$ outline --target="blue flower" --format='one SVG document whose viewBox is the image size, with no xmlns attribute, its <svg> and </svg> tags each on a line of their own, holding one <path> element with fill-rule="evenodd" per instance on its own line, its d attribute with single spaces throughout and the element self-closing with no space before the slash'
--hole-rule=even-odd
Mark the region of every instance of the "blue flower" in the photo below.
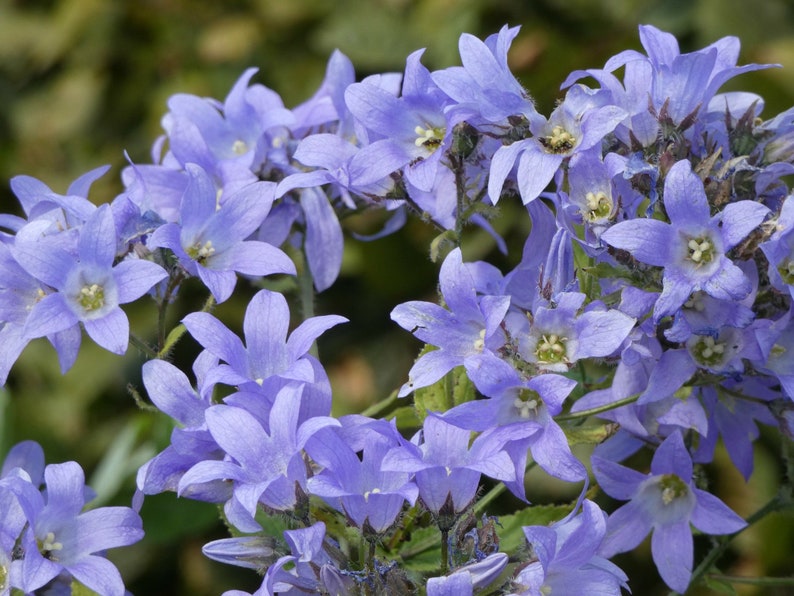
<svg viewBox="0 0 794 596">
<path fill-rule="evenodd" d="M 380 138 L 387 141 L 379 145 L 378 153 L 372 156 L 405 168 L 405 174 L 408 181 L 421 190 L 428 191 L 433 188 L 438 168 L 451 142 L 453 123 L 449 121 L 444 108 L 452 102 L 433 82 L 428 71 L 419 61 L 423 51 L 419 50 L 407 58 L 401 97 L 397 97 L 375 83 L 366 81 L 350 85 L 344 94 L 349 110 L 363 126 L 374 134 L 373 140 Z"/>
<path fill-rule="evenodd" d="M 457 102 L 451 109 L 462 117 L 476 121 L 480 118 L 489 123 L 502 123 L 510 116 L 523 116 L 530 120 L 538 117 L 532 99 L 510 70 L 507 58 L 509 47 L 519 31 L 519 27 L 509 28 L 505 25 L 498 33 L 490 36 L 483 42 L 471 34 L 463 33 L 458 44 L 462 66 L 449 68 L 432 73 L 433 80 L 446 94 Z"/>
<path fill-rule="evenodd" d="M 118 569 L 100 553 L 108 549 L 133 544 L 143 537 L 142 522 L 138 514 L 128 507 L 105 507 L 84 511 L 86 491 L 83 471 L 76 462 L 49 464 L 44 471 L 46 490 L 43 494 L 30 483 L 16 483 L 14 490 L 29 524 L 21 538 L 20 544 L 24 554 L 19 571 L 21 575 L 20 585 L 25 592 L 37 590 L 64 572 L 95 592 L 112 596 L 123 596 L 125 590 Z"/>
<path fill-rule="evenodd" d="M 166 271 L 154 262 L 129 257 L 114 266 L 117 245 L 115 226 L 110 207 L 104 204 L 92 214 L 80 230 L 76 254 L 69 253 L 59 241 L 17 241 L 12 248 L 12 255 L 26 271 L 56 291 L 45 295 L 33 306 L 25 323 L 24 333 L 27 338 L 47 336 L 65 331 L 80 324 L 97 344 L 114 353 L 123 354 L 127 348 L 129 336 L 129 321 L 119 305 L 136 300 L 167 276 Z"/>
<path fill-rule="evenodd" d="M 412 506 L 418 495 L 418 489 L 408 472 L 383 470 L 382 461 L 395 444 L 384 437 L 371 438 L 364 447 L 360 458 L 335 429 L 329 429 L 317 433 L 307 445 L 306 449 L 310 456 L 325 468 L 319 473 L 307 480 L 308 493 L 321 497 L 333 507 L 344 512 L 351 522 L 366 533 L 381 534 L 392 526 L 407 501 Z"/>
<path fill-rule="evenodd" d="M 154 232 L 147 243 L 149 248 L 162 247 L 171 249 L 187 272 L 200 278 L 209 289 L 217 302 L 223 302 L 231 295 L 237 280 L 235 271 L 246 275 L 295 274 L 295 266 L 283 251 L 266 243 L 247 239 L 260 225 L 269 211 L 275 186 L 271 183 L 254 182 L 220 200 L 215 186 L 208 174 L 200 167 L 188 163 L 186 167 L 190 180 L 182 199 L 180 210 L 181 222 L 165 224 Z"/>
<path fill-rule="evenodd" d="M 639 36 L 647 56 L 633 50 L 626 50 L 610 58 L 602 69 L 579 70 L 570 74 L 561 87 L 566 88 L 581 78 L 593 76 L 609 93 L 613 103 L 625 109 L 628 115 L 625 124 L 615 131 L 623 141 L 630 145 L 630 134 L 645 147 L 650 146 L 657 141 L 662 119 L 667 118 L 673 125 L 680 125 L 688 117 L 696 115 L 701 108 L 705 109 L 719 88 L 729 79 L 740 74 L 768 67 L 774 65 L 754 65 L 736 66 L 739 53 L 739 40 L 734 37 L 725 37 L 706 47 L 691 53 L 681 54 L 678 43 L 674 36 L 649 25 L 640 25 Z M 621 67 L 625 67 L 623 86 L 613 73 Z"/>
<path fill-rule="evenodd" d="M 564 161 L 572 156 L 599 146 L 602 140 L 625 116 L 625 112 L 616 106 L 594 104 L 589 96 L 578 87 L 568 92 L 565 99 L 552 113 L 548 120 L 539 117 L 529 123 L 533 137 L 500 147 L 493 156 L 488 186 L 488 194 L 494 204 L 499 200 L 505 182 L 517 161 L 516 181 L 524 205 L 537 198 L 559 170 Z"/>
<path fill-rule="evenodd" d="M 553 417 L 561 413 L 564 401 L 576 385 L 576 381 L 556 374 L 541 374 L 524 381 L 507 363 L 502 363 L 501 371 L 488 371 L 492 383 L 480 390 L 489 398 L 466 402 L 446 411 L 444 419 L 459 427 L 484 433 L 484 437 L 499 444 L 505 444 L 505 450 L 510 454 L 515 470 L 515 479 L 502 479 L 511 491 L 525 501 L 524 480 L 528 448 L 537 463 L 548 473 L 555 477 L 572 482 L 579 482 L 587 476 L 585 468 L 572 454 L 565 434 Z"/>
<path fill-rule="evenodd" d="M 207 373 L 207 383 L 223 383 L 259 395 L 258 401 L 270 404 L 273 396 L 289 381 L 306 382 L 305 395 L 301 408 L 301 420 L 317 415 L 327 415 L 330 411 L 331 390 L 327 377 L 320 363 L 309 352 L 313 343 L 325 330 L 348 320 L 338 315 L 317 316 L 307 319 L 288 335 L 290 320 L 289 308 L 283 295 L 262 289 L 249 301 L 243 324 L 245 344 L 215 317 L 207 313 L 191 313 L 182 320 L 188 330 L 199 343 L 223 363 Z"/>
<path fill-rule="evenodd" d="M 508 563 L 508 555 L 504 553 L 493 553 L 481 560 L 461 566 L 446 576 L 429 578 L 426 587 L 428 596 L 468 596 L 474 593 L 475 588 L 478 591 L 488 586 L 497 579 Z"/>
<path fill-rule="evenodd" d="M 452 516 L 465 510 L 473 500 L 478 489 L 481 474 L 503 481 L 515 481 L 515 476 L 512 463 L 508 455 L 502 449 L 502 443 L 482 435 L 470 442 L 470 432 L 449 423 L 445 419 L 433 414 L 425 419 L 422 431 L 413 440 L 389 451 L 381 464 L 383 470 L 414 473 L 420 497 L 427 509 L 437 515 L 443 510 L 445 514 Z M 446 505 L 451 505 L 448 511 Z"/>
<path fill-rule="evenodd" d="M 242 531 L 253 532 L 262 529 L 254 519 L 260 503 L 276 511 L 288 511 L 296 505 L 296 485 L 306 492 L 307 469 L 303 458 L 302 449 L 311 436 L 321 428 L 340 423 L 331 417 L 315 416 L 303 422 L 299 420 L 302 385 L 294 384 L 285 387 L 276 395 L 270 413 L 267 430 L 251 413 L 241 408 L 225 405 L 212 406 L 204 413 L 208 429 L 217 443 L 229 455 L 224 461 L 208 460 L 197 463 L 183 475 L 179 482 L 179 493 L 196 483 L 201 484 L 221 480 L 233 480 L 233 496 L 225 508 L 229 521 Z"/>
<path fill-rule="evenodd" d="M 616 309 L 606 309 L 602 304 L 590 303 L 580 315 L 579 311 L 587 296 L 578 292 L 561 292 L 554 298 L 554 302 L 546 306 L 539 306 L 534 309 L 534 316 L 527 332 L 519 336 L 519 350 L 525 360 L 534 364 L 541 370 L 560 372 L 566 372 L 572 364 L 581 359 L 592 357 L 606 357 L 616 351 L 628 336 L 635 324 L 635 319 Z"/>
<path fill-rule="evenodd" d="M 703 184 L 686 159 L 676 163 L 668 172 L 664 185 L 664 205 L 670 224 L 656 219 L 637 218 L 615 224 L 602 234 L 601 239 L 612 246 L 627 251 L 638 260 L 646 264 L 663 267 L 663 289 L 654 309 L 655 321 L 676 312 L 694 292 L 701 290 L 715 298 L 723 300 L 740 300 L 749 294 L 752 288 L 751 282 L 743 272 L 726 254 L 762 222 L 769 212 L 766 207 L 753 201 L 745 200 L 727 204 L 722 211 L 712 217 Z"/>
<path fill-rule="evenodd" d="M 714 496 L 694 486 L 692 460 L 684 444 L 680 432 L 674 432 L 661 444 L 654 455 L 649 474 L 643 474 L 597 456 L 592 457 L 593 470 L 597 481 L 604 491 L 613 498 L 630 501 L 611 514 L 607 522 L 607 535 L 600 549 L 600 554 L 606 557 L 633 549 L 652 531 L 651 547 L 654 560 L 662 578 L 671 589 L 684 593 L 689 585 L 693 564 L 693 541 L 690 524 L 706 534 L 728 534 L 739 531 L 748 524 Z"/>
<path fill-rule="evenodd" d="M 194 389 L 187 377 L 179 368 L 162 360 L 150 360 L 142 366 L 142 379 L 150 399 L 155 406 L 179 424 L 172 431 L 170 445 L 138 469 L 137 486 L 140 494 L 136 495 L 136 500 L 140 500 L 143 494 L 156 494 L 166 491 L 177 491 L 179 481 L 184 473 L 198 462 L 211 459 L 223 459 L 224 453 L 208 431 L 205 421 L 205 412 L 212 404 L 212 392 L 214 385 L 206 382 L 207 374 L 219 364 L 217 359 L 206 350 L 200 353 L 193 366 L 197 379 L 198 389 Z M 230 498 L 230 488 L 226 482 L 218 481 L 204 484 L 193 484 L 188 491 L 183 491 L 182 495 L 198 500 L 220 503 Z"/>
<path fill-rule="evenodd" d="M 505 341 L 500 325 L 509 307 L 510 298 L 506 296 L 485 296 L 478 298 L 473 277 L 464 264 L 460 249 L 456 248 L 447 255 L 440 270 L 440 289 L 448 310 L 436 304 L 418 301 L 412 301 L 399 305 L 393 309 L 390 317 L 403 328 L 412 332 L 420 340 L 440 348 L 429 352 L 420 357 L 409 372 L 409 381 L 400 388 L 399 395 L 404 396 L 417 388 L 430 385 L 442 377 L 456 366 L 463 364 L 476 386 L 478 370 L 487 369 L 488 363 L 499 359 L 495 352 Z"/>
<path fill-rule="evenodd" d="M 607 530 L 606 516 L 595 503 L 584 499 L 581 514 L 570 516 L 550 526 L 527 526 L 522 529 L 534 555 L 533 559 L 519 572 L 514 581 L 514 586 L 522 588 L 521 592 L 511 592 L 515 595 L 538 596 L 545 594 L 592 594 L 621 596 L 621 588 L 628 589 L 627 583 L 628 577 L 616 566 L 598 553 Z"/>
</svg>

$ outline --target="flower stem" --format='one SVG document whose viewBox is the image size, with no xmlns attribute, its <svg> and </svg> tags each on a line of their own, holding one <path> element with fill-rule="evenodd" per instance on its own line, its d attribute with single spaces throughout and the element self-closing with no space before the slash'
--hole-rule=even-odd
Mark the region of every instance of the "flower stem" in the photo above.
<svg viewBox="0 0 794 596">
<path fill-rule="evenodd" d="M 724 575 L 716 573 L 710 573 L 707 577 L 714 580 L 731 583 L 755 585 L 760 586 L 794 586 L 794 577 L 747 577 Z"/>
<path fill-rule="evenodd" d="M 166 358 L 178 341 L 179 341 L 186 331 L 186 327 L 180 323 L 169 332 L 161 348 L 152 358 L 162 359 Z M 216 304 L 213 296 L 211 294 L 205 302 L 200 312 L 210 312 Z"/>
<path fill-rule="evenodd" d="M 449 529 L 441 529 L 441 568 L 440 575 L 445 575 L 448 570 L 448 560 L 449 554 L 448 555 Z"/>
<path fill-rule="evenodd" d="M 130 343 L 149 359 L 156 359 L 159 357 L 157 351 L 150 346 L 144 341 L 135 335 L 131 333 L 129 337 Z"/>
<path fill-rule="evenodd" d="M 579 412 L 561 415 L 555 417 L 555 421 L 563 421 L 580 419 L 595 415 L 621 407 L 636 402 L 642 393 L 638 393 L 628 397 L 614 402 Z"/>
<path fill-rule="evenodd" d="M 299 297 L 301 306 L 301 320 L 305 321 L 314 316 L 315 316 L 315 310 L 314 299 L 315 299 L 313 278 L 307 257 L 305 251 L 301 251 L 302 259 L 302 265 L 298 272 Z M 318 349 L 315 341 L 308 352 L 317 359 L 319 356 Z"/>
</svg>

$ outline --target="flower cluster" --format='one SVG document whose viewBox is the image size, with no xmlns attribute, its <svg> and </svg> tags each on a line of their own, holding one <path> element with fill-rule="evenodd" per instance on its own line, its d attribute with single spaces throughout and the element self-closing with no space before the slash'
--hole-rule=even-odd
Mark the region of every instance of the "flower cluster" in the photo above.
<svg viewBox="0 0 794 596">
<path fill-rule="evenodd" d="M 70 593 L 75 584 L 107 596 L 123 596 L 125 591 L 121 576 L 115 566 L 103 556 L 105 550 L 137 543 L 143 536 L 142 522 L 139 515 L 129 507 L 103 507 L 85 510 L 87 502 L 94 498 L 94 492 L 84 484 L 83 469 L 75 462 L 45 465 L 44 453 L 40 445 L 32 441 L 22 441 L 10 450 L 0 470 L 0 592 L 8 595 L 13 588 L 27 594 L 43 589 Z"/>
<path fill-rule="evenodd" d="M 683 593 L 695 578 L 692 525 L 703 534 L 734 534 L 747 523 L 697 481 L 693 466 L 710 463 L 720 438 L 745 479 L 753 472 L 752 448 L 760 422 L 790 433 L 794 387 L 794 202 L 784 177 L 794 171 L 790 141 L 794 109 L 763 121 L 763 98 L 747 92 L 718 93 L 728 78 L 770 65 L 737 66 L 739 41 L 730 37 L 683 55 L 672 35 L 644 25 L 639 34 L 645 52 L 623 51 L 600 68 L 574 72 L 563 82 L 564 97 L 546 118 L 508 68 L 507 52 L 519 29 L 506 27 L 483 41 L 465 33 L 460 39 L 461 66 L 431 72 L 421 64 L 421 50 L 408 56 L 404 72 L 372 75 L 357 83 L 350 60 L 336 51 L 317 94 L 291 110 L 247 69 L 223 102 L 184 94 L 171 97 L 150 164 L 131 163 L 122 174 L 125 191 L 99 208 L 85 198 L 101 168 L 79 178 L 62 196 L 27 176 L 11 181 L 27 218 L 6 216 L 0 250 L 0 381 L 32 338 L 48 337 L 65 372 L 77 358 L 82 329 L 101 347 L 121 355 L 127 348 L 130 326 L 120 306 L 150 294 L 163 314 L 188 278 L 203 284 L 211 298 L 203 311 L 187 313 L 173 332 L 162 329 L 156 349 L 135 340 L 147 356 L 142 379 L 151 402 L 176 422 L 169 445 L 138 470 L 135 502 L 164 491 L 220 505 L 236 536 L 205 545 L 206 556 L 263 573 L 261 593 L 410 593 L 424 585 L 428 594 L 470 594 L 485 587 L 507 594 L 591 593 L 620 595 L 629 578 L 607 558 L 636 547 L 651 531 L 652 556 L 666 585 Z M 402 386 L 371 415 L 331 416 L 332 386 L 313 345 L 323 333 L 347 319 L 334 315 L 310 316 L 293 326 L 289 302 L 272 281 L 298 275 L 303 288 L 328 289 L 339 275 L 343 246 L 342 216 L 371 209 L 389 212 L 384 229 L 367 240 L 393 232 L 414 212 L 439 230 L 430 254 L 440 262 L 438 302 L 408 301 L 393 308 L 391 319 L 426 345 Z M 82 514 L 82 473 L 74 463 L 46 468 L 47 496 L 38 493 L 43 465 L 5 469 L 0 498 L 11 504 L 1 538 L 0 582 L 32 591 L 64 572 L 101 593 L 117 593 L 119 580 L 99 579 L 97 551 L 139 539 L 133 513 Z M 484 488 L 530 502 L 524 477 L 533 465 L 582 492 L 546 526 L 484 515 Z M 520 201 L 532 228 L 512 270 L 464 260 L 466 225 L 480 226 L 504 252 L 507 246 L 489 222 L 505 201 Z M 208 310 L 231 297 L 241 276 L 259 288 L 247 306 L 240 336 Z M 185 332 L 201 347 L 191 378 L 169 361 L 170 349 Z M 593 480 L 607 495 L 628 503 L 607 515 L 587 492 Z M 654 452 L 648 474 L 622 464 L 641 449 Z M 587 441 L 596 445 L 589 471 L 570 446 Z M 88 522 L 97 532 L 84 546 L 67 535 Z M 436 568 L 414 560 L 422 547 L 437 550 Z M 577 425 L 590 416 L 603 419 L 586 440 Z M 515 534 L 524 547 L 507 554 L 499 546 Z M 24 559 L 13 544 L 20 534 Z"/>
</svg>

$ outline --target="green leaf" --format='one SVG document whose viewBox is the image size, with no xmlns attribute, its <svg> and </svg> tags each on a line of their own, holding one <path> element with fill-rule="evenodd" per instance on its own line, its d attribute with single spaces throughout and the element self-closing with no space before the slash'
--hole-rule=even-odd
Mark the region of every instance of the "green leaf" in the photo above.
<svg viewBox="0 0 794 596">
<path fill-rule="evenodd" d="M 617 424 L 609 423 L 592 426 L 562 426 L 564 432 L 568 441 L 569 445 L 585 444 L 594 445 L 601 443 L 614 434 L 617 430 Z"/>
<path fill-rule="evenodd" d="M 101 596 L 96 592 L 90 589 L 81 583 L 74 579 L 71 584 L 71 596 Z"/>
<path fill-rule="evenodd" d="M 733 596 L 736 596 L 737 593 L 732 584 L 724 580 L 705 576 L 703 579 L 703 584 L 710 590 L 715 593 L 725 594 L 729 594 Z"/>
<path fill-rule="evenodd" d="M 455 230 L 446 230 L 437 236 L 431 241 L 430 248 L 430 255 L 431 261 L 435 263 L 442 259 L 452 249 L 458 245 L 459 239 Z"/>
<path fill-rule="evenodd" d="M 441 555 L 440 532 L 436 526 L 430 526 L 413 531 L 410 540 L 404 543 L 400 549 L 399 554 L 403 562 L 403 567 L 408 570 L 420 572 L 437 571 L 441 566 Z"/>
<path fill-rule="evenodd" d="M 526 539 L 522 528 L 526 526 L 539 525 L 546 526 L 565 517 L 571 510 L 571 505 L 533 505 L 510 515 L 498 516 L 497 532 L 500 540 L 500 551 L 511 553 L 524 546 Z"/>
<path fill-rule="evenodd" d="M 475 396 L 474 387 L 467 375 L 463 366 L 457 366 L 438 381 L 431 386 L 415 389 L 414 404 L 419 421 L 423 422 L 429 412 L 445 412 L 455 406 L 465 402 L 474 400 Z M 420 357 L 435 348 L 427 345 L 420 354 Z"/>
</svg>

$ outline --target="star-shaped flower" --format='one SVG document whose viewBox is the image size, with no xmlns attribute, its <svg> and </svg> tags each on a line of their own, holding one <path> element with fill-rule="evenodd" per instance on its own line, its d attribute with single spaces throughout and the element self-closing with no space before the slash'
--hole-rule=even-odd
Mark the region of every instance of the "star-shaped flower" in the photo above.
<svg viewBox="0 0 794 596">
<path fill-rule="evenodd" d="M 658 320 L 677 311 L 693 292 L 701 290 L 715 298 L 723 300 L 741 300 L 753 290 L 751 282 L 739 267 L 728 258 L 727 252 L 742 240 L 763 221 L 769 211 L 763 204 L 747 200 L 729 203 L 718 213 L 712 216 L 703 184 L 686 159 L 674 164 L 667 175 L 664 185 L 664 206 L 670 223 L 650 218 L 637 218 L 617 223 L 603 233 L 601 239 L 615 248 L 626 250 L 641 262 L 664 268 L 663 279 L 663 290 L 654 308 L 654 318 Z"/>
<path fill-rule="evenodd" d="M 693 564 L 693 541 L 690 524 L 706 534 L 729 534 L 744 528 L 747 523 L 716 497 L 694 486 L 692 461 L 679 432 L 674 432 L 660 445 L 653 457 L 650 473 L 646 475 L 608 460 L 593 455 L 592 464 L 596 479 L 605 492 L 614 498 L 630 501 L 612 513 L 607 522 L 607 533 L 599 553 L 606 557 L 633 549 L 652 531 L 651 547 L 654 560 L 662 578 L 669 587 L 683 593 L 689 585 Z"/>
</svg>

